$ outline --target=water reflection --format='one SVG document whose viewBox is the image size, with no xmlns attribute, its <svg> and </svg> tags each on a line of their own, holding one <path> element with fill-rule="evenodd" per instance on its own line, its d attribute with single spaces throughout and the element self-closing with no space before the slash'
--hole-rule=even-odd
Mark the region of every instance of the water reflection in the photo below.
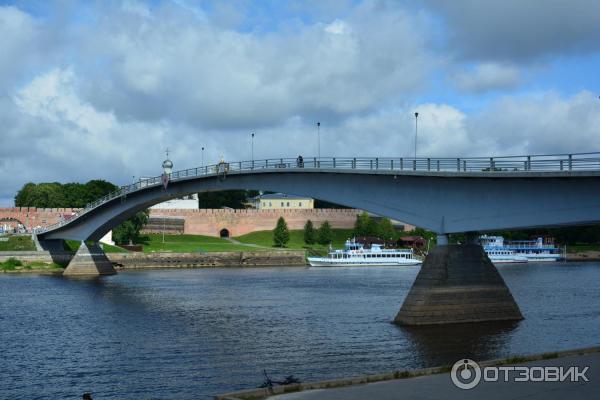
<svg viewBox="0 0 600 400">
<path fill-rule="evenodd" d="M 511 332 L 518 328 L 519 321 L 511 322 L 494 322 L 457 324 L 441 326 L 398 327 L 406 336 L 410 345 L 410 351 L 414 352 L 415 358 L 420 359 L 423 365 L 445 365 L 452 364 L 460 358 L 470 358 L 478 360 L 487 360 L 501 357 L 510 337 Z"/>
</svg>

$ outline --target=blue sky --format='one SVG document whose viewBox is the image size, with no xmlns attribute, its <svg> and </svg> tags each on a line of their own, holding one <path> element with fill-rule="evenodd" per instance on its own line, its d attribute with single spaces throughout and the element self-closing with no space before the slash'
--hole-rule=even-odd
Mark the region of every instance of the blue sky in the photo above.
<svg viewBox="0 0 600 400">
<path fill-rule="evenodd" d="M 166 146 L 171 148 L 176 169 L 200 165 L 199 148 L 206 147 L 206 161 L 249 159 L 249 132 L 255 132 L 255 157 L 260 158 L 315 154 L 316 150 L 315 123 L 321 121 L 324 156 L 409 156 L 413 150 L 414 111 L 419 111 L 419 155 L 429 156 L 488 155 L 600 151 L 600 2 L 589 0 L 419 1 L 353 0 L 309 1 L 260 1 L 123 0 L 81 1 L 0 1 L 0 120 L 3 126 L 0 132 L 0 206 L 11 205 L 16 190 L 27 181 L 84 181 L 101 177 L 121 185 L 135 176 L 158 174 Z"/>
</svg>

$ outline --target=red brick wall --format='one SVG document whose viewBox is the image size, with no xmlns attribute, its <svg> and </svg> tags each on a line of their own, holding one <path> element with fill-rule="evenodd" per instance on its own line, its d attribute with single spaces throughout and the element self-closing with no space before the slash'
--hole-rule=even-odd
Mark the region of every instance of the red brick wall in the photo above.
<svg viewBox="0 0 600 400">
<path fill-rule="evenodd" d="M 325 220 L 329 221 L 333 228 L 353 228 L 359 210 L 351 209 L 316 209 L 294 210 L 256 210 L 252 209 L 244 210 L 212 209 L 190 210 L 169 210 L 151 209 L 151 217 L 157 217 L 164 216 L 185 218 L 185 233 L 212 236 L 219 236 L 220 229 L 228 229 L 230 236 L 238 236 L 255 231 L 274 229 L 278 218 L 282 215 L 287 223 L 289 229 L 302 229 L 309 218 L 318 228 Z"/>
<path fill-rule="evenodd" d="M 0 220 L 6 218 L 6 219 L 11 218 L 19 221 L 29 229 L 39 226 L 45 226 L 60 222 L 61 217 L 68 218 L 75 213 L 77 209 L 66 208 L 52 209 L 44 209 L 21 207 L 14 207 L 12 208 L 0 208 Z"/>
</svg>

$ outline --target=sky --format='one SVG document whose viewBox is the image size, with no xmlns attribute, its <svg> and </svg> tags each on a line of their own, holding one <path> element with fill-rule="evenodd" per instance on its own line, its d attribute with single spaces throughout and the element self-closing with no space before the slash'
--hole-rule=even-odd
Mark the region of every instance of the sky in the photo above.
<svg viewBox="0 0 600 400">
<path fill-rule="evenodd" d="M 418 156 L 492 156 L 600 151 L 600 2 L 596 0 L 432 0 L 412 1 L 362 0 L 252 0 L 57 1 L 27 1 L 0 1 L 0 206 L 12 206 L 15 193 L 26 182 L 81 182 L 102 178 L 121 185 L 143 176 L 159 176 L 167 147 L 176 170 L 200 166 L 203 146 L 205 163 L 251 159 L 251 133 L 255 133 L 254 159 L 317 155 L 316 122 L 320 122 L 321 156 L 412 156 L 414 149 L 414 112 L 419 112 Z"/>
</svg>

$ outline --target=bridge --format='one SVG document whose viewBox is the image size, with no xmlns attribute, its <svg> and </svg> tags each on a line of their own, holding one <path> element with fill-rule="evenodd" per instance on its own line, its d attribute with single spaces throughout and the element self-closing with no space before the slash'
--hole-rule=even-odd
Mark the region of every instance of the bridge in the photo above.
<svg viewBox="0 0 600 400">
<path fill-rule="evenodd" d="M 99 245 L 88 246 L 85 241 L 97 242 L 104 234 L 136 213 L 160 202 L 198 192 L 238 189 L 254 189 L 307 196 L 367 211 L 431 230 L 438 234 L 438 246 L 430 251 L 412 288 L 395 321 L 406 324 L 421 324 L 515 319 L 522 318 L 519 309 L 499 274 L 475 240 L 475 232 L 548 226 L 586 224 L 600 222 L 600 153 L 580 153 L 499 157 L 442 158 L 305 158 L 302 162 L 289 158 L 226 162 L 168 173 L 168 185 L 164 185 L 163 176 L 158 176 L 125 186 L 88 205 L 70 219 L 37 231 L 37 239 L 48 249 L 56 248 L 65 239 L 80 240 L 82 245 L 64 274 L 115 273 Z M 448 233 L 467 233 L 468 243 L 461 245 L 448 245 Z"/>
</svg>

